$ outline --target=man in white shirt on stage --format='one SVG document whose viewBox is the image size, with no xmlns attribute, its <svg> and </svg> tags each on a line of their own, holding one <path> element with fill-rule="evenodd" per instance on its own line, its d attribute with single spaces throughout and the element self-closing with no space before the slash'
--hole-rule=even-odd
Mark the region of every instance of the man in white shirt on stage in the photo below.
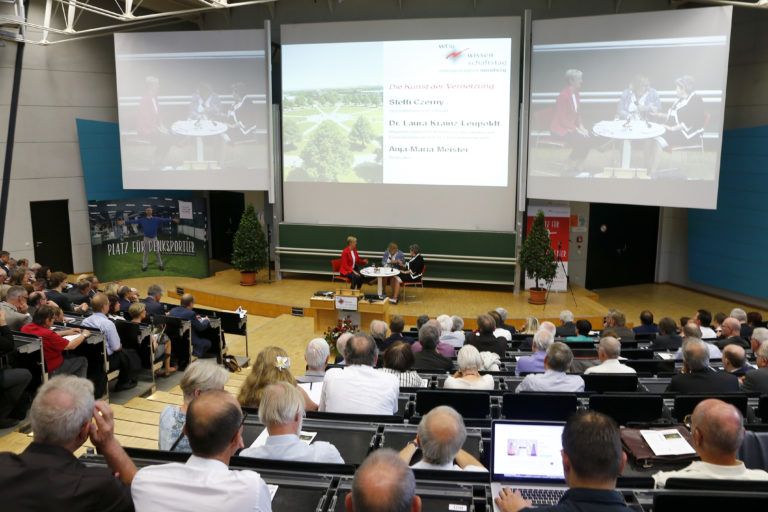
<svg viewBox="0 0 768 512">
<path fill-rule="evenodd" d="M 621 348 L 620 342 L 616 338 L 608 336 L 601 339 L 598 348 L 598 357 L 601 362 L 601 364 L 587 368 L 583 374 L 608 373 L 633 374 L 637 372 L 631 367 L 620 363 L 619 359 Z"/>
<path fill-rule="evenodd" d="M 244 417 L 237 400 L 227 391 L 211 390 L 198 396 L 189 404 L 184 431 L 189 439 L 192 454 L 186 463 L 174 463 L 144 467 L 136 475 L 132 483 L 131 493 L 136 511 L 186 512 L 190 511 L 237 510 L 259 512 L 271 512 L 271 497 L 267 485 L 256 471 L 234 471 L 229 469 L 230 457 L 243 447 L 242 428 Z"/>
<path fill-rule="evenodd" d="M 296 387 L 286 382 L 279 382 L 269 385 L 263 392 L 258 413 L 259 419 L 266 427 L 269 435 L 264 445 L 245 449 L 239 454 L 242 456 L 266 459 L 308 462 L 343 464 L 344 461 L 339 452 L 331 443 L 316 441 L 308 444 L 299 438 L 305 409 L 305 401 L 303 396 Z"/>
<path fill-rule="evenodd" d="M 366 333 L 357 333 L 347 343 L 345 353 L 346 368 L 332 368 L 326 372 L 318 410 L 328 412 L 381 415 L 394 415 L 398 410 L 399 382 L 396 376 L 375 370 L 378 355 L 376 345 L 372 337 Z"/>
</svg>

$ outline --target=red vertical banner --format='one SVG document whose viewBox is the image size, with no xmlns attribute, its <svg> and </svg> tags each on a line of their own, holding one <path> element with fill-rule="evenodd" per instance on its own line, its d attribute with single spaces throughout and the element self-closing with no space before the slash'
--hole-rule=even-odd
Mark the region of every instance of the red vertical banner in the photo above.
<svg viewBox="0 0 768 512">
<path fill-rule="evenodd" d="M 568 266 L 570 226 L 571 222 L 569 206 L 553 205 L 528 205 L 526 234 L 528 233 L 539 210 L 543 211 L 545 216 L 545 224 L 549 234 L 551 245 L 555 253 L 555 257 L 559 258 L 556 276 L 552 283 L 551 290 L 558 291 L 567 291 L 567 285 L 566 273 Z M 533 280 L 525 276 L 525 290 L 535 286 Z"/>
</svg>

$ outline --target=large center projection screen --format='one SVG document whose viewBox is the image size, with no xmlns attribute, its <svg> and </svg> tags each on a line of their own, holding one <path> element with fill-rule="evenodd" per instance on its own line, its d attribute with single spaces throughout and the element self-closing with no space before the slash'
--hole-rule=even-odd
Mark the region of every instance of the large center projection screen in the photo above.
<svg viewBox="0 0 768 512">
<path fill-rule="evenodd" d="M 287 222 L 347 225 L 506 231 L 514 230 L 520 23 L 519 17 L 498 18 L 438 19 L 288 25 L 281 26 L 283 106 L 283 179 L 284 215 Z"/>
<path fill-rule="evenodd" d="M 227 30 L 124 33 L 114 36 L 123 186 L 127 189 L 243 190 L 272 190 L 272 171 L 269 79 L 268 30 Z"/>
<path fill-rule="evenodd" d="M 531 198 L 716 209 L 732 7 L 714 7 L 659 12 L 534 21 L 527 196 Z"/>
</svg>

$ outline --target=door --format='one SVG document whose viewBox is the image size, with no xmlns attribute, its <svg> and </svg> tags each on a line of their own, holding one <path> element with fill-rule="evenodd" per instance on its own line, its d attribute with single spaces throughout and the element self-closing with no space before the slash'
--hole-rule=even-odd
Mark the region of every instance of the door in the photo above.
<svg viewBox="0 0 768 512">
<path fill-rule="evenodd" d="M 68 208 L 68 200 L 53 200 L 51 201 L 38 201 L 30 202 L 30 208 L 35 260 L 42 265 L 51 267 L 55 271 L 61 271 L 69 274 L 73 273 L 73 266 L 70 227 Z"/>
<path fill-rule="evenodd" d="M 623 205 L 592 203 L 590 207 L 589 234 L 589 241 L 587 253 L 587 267 L 585 287 L 591 289 L 621 286 L 654 282 L 655 274 L 659 208 L 647 206 Z"/>
<path fill-rule="evenodd" d="M 240 219 L 244 210 L 244 194 L 239 192 L 211 191 L 209 196 L 210 208 L 211 228 L 212 258 L 227 263 L 231 262 L 233 237 L 239 225 Z"/>
</svg>

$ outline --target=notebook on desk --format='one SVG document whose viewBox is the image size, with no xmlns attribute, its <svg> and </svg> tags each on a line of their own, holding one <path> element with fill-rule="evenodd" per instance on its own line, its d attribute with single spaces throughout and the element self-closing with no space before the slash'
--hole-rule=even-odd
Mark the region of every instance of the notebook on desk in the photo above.
<svg viewBox="0 0 768 512">
<path fill-rule="evenodd" d="M 532 500 L 534 506 L 549 505 L 556 504 L 567 489 L 563 470 L 561 453 L 562 445 L 561 439 L 564 423 L 551 422 L 513 421 L 498 420 L 492 423 L 491 440 L 491 489 L 494 500 L 498 496 L 502 488 L 507 487 L 520 491 L 524 498 Z M 494 501 L 494 511 L 500 510 Z"/>
</svg>

